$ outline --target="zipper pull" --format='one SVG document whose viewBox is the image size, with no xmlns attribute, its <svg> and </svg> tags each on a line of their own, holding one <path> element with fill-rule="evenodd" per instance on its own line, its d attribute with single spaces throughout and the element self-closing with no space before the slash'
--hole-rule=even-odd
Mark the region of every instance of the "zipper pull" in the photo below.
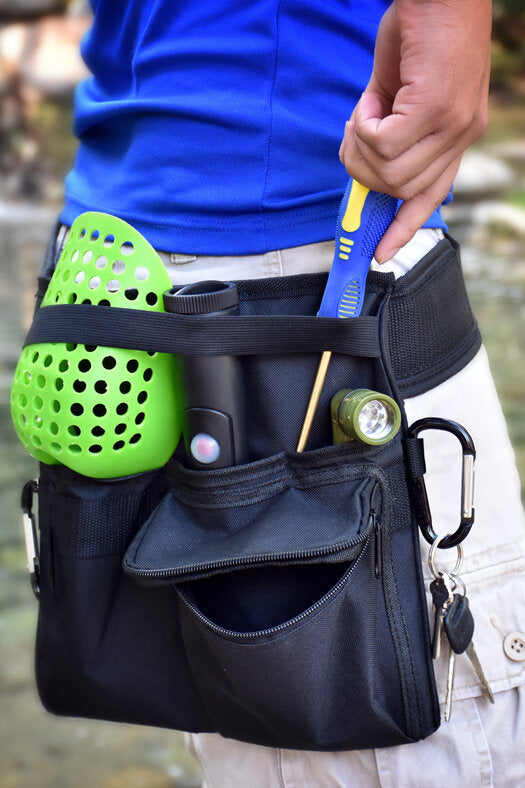
<svg viewBox="0 0 525 788">
<path fill-rule="evenodd" d="M 380 578 L 382 571 L 382 541 L 381 518 L 373 512 L 370 515 L 374 532 L 374 548 L 375 560 L 374 565 L 376 578 Z"/>
</svg>

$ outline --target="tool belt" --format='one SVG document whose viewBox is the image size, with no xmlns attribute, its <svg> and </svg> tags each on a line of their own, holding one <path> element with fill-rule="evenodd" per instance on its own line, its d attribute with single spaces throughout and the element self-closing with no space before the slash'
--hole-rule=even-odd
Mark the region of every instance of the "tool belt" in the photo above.
<svg viewBox="0 0 525 788">
<path fill-rule="evenodd" d="M 465 293 L 457 246 L 447 237 L 403 278 L 370 271 L 362 316 L 346 320 L 315 317 L 326 282 L 326 273 L 239 282 L 240 315 L 217 318 L 102 308 L 80 304 L 39 308 L 26 342 L 71 342 L 185 355 L 227 354 L 241 357 L 247 407 L 249 463 L 210 471 L 188 470 L 179 451 L 161 469 L 109 480 L 88 478 L 63 466 L 41 464 L 38 484 L 26 485 L 23 501 L 26 518 L 33 518 L 32 495 L 38 490 L 38 555 L 35 549 L 33 576 L 40 604 L 36 651 L 37 687 L 45 707 L 53 713 L 136 723 L 196 732 L 211 732 L 257 744 L 309 750 L 340 750 L 383 747 L 420 740 L 439 726 L 439 711 L 432 664 L 427 606 L 421 572 L 417 503 L 411 495 L 412 480 L 425 472 L 419 440 L 409 437 L 402 401 L 428 390 L 455 374 L 473 358 L 482 342 Z M 330 398 L 340 388 L 371 388 L 395 398 L 403 413 L 399 435 L 382 447 L 350 442 L 332 445 Z M 319 357 L 322 350 L 334 351 L 306 452 L 294 452 Z"/>
</svg>

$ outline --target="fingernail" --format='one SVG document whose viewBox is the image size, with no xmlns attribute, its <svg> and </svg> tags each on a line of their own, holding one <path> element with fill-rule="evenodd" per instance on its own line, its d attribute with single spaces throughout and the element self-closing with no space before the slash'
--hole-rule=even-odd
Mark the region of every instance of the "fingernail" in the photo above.
<svg viewBox="0 0 525 788">
<path fill-rule="evenodd" d="M 400 251 L 401 247 L 396 247 L 398 248 L 393 248 L 384 253 L 380 256 L 381 260 L 376 257 L 376 262 L 381 265 L 389 261 L 396 256 L 396 254 Z"/>
</svg>

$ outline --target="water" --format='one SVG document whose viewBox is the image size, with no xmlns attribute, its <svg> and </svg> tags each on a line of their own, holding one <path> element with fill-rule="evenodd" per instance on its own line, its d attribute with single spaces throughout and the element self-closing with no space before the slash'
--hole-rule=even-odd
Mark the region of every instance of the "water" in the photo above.
<svg viewBox="0 0 525 788">
<path fill-rule="evenodd" d="M 34 689 L 32 658 L 37 605 L 31 593 L 25 568 L 25 555 L 20 524 L 19 493 L 21 484 L 35 474 L 36 466 L 17 441 L 8 413 L 8 396 L 10 383 L 23 338 L 31 318 L 35 280 L 49 232 L 54 222 L 54 211 L 24 205 L 3 213 L 0 205 L 0 258 L 2 262 L 0 285 L 0 508 L 2 515 L 0 535 L 0 696 L 2 707 L 0 718 L 0 753 L 2 764 L 0 783 L 4 788 L 80 788 L 86 785 L 96 788 L 194 786 L 200 784 L 197 770 L 183 750 L 182 736 L 174 732 L 92 721 L 60 719 L 46 714 L 41 708 Z M 525 388 L 525 259 L 523 246 L 505 238 L 490 246 L 477 244 L 458 227 L 456 233 L 463 241 L 463 258 L 469 292 L 482 329 L 518 459 L 521 475 L 525 479 L 525 418 L 522 405 Z"/>
</svg>

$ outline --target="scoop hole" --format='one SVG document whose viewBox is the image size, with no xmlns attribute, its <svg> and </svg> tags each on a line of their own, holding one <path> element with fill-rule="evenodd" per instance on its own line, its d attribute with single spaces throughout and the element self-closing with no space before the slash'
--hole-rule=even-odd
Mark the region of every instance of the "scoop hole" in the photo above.
<svg viewBox="0 0 525 788">
<path fill-rule="evenodd" d="M 74 403 L 70 406 L 70 410 L 73 415 L 78 416 L 82 415 L 84 411 L 84 410 L 83 406 L 79 403 Z"/>
<path fill-rule="evenodd" d="M 149 382 L 151 379 L 153 375 L 153 371 L 151 368 L 147 368 L 143 373 L 143 377 L 144 381 Z"/>
<path fill-rule="evenodd" d="M 150 276 L 150 272 L 148 268 L 144 266 L 140 266 L 135 269 L 135 277 L 138 281 L 142 282 L 147 280 Z"/>
<path fill-rule="evenodd" d="M 141 391 L 138 396 L 137 399 L 137 400 L 139 404 L 143 404 L 146 400 L 148 396 L 147 392 L 145 391 Z"/>
<path fill-rule="evenodd" d="M 140 433 L 136 433 L 129 439 L 129 443 L 131 444 L 135 444 L 138 443 L 141 438 L 142 437 Z"/>
<path fill-rule="evenodd" d="M 91 432 L 94 437 L 100 437 L 104 435 L 105 434 L 105 430 L 101 427 L 100 426 L 96 426 L 92 428 Z"/>
<path fill-rule="evenodd" d="M 79 371 L 84 373 L 89 371 L 91 368 L 91 362 L 87 359 L 81 359 L 78 364 L 78 367 Z"/>
<path fill-rule="evenodd" d="M 82 393 L 86 388 L 86 383 L 83 381 L 76 379 L 73 384 L 73 389 L 78 393 Z"/>
<path fill-rule="evenodd" d="M 109 280 L 106 286 L 106 290 L 111 293 L 115 293 L 119 291 L 120 289 L 120 282 L 117 280 Z"/>
<path fill-rule="evenodd" d="M 81 448 L 80 445 L 76 444 L 70 444 L 68 447 L 68 451 L 74 454 L 77 454 L 81 452 Z"/>
<path fill-rule="evenodd" d="M 95 391 L 99 394 L 105 394 L 107 391 L 107 382 L 104 380 L 99 380 L 95 382 L 94 387 Z"/>
<path fill-rule="evenodd" d="M 135 424 L 139 425 L 144 422 L 145 417 L 145 413 L 143 412 L 139 412 L 135 418 Z"/>
<path fill-rule="evenodd" d="M 76 437 L 80 436 L 81 432 L 81 429 L 76 425 L 70 425 L 68 428 L 68 433 L 73 436 Z"/>
<path fill-rule="evenodd" d="M 119 415 L 124 415 L 128 410 L 128 405 L 125 403 L 120 403 L 116 408 L 116 413 Z"/>
<path fill-rule="evenodd" d="M 100 233 L 98 229 L 96 229 L 91 233 L 90 240 L 93 242 L 99 239 Z"/>
<path fill-rule="evenodd" d="M 119 389 L 122 394 L 128 394 L 131 389 L 131 383 L 128 381 L 124 381 L 120 384 Z"/>
<path fill-rule="evenodd" d="M 138 296 L 138 290 L 135 288 L 126 288 L 125 293 L 125 297 L 129 300 L 136 300 Z"/>
<path fill-rule="evenodd" d="M 128 426 L 124 423 L 118 423 L 115 427 L 114 432 L 118 435 L 124 433 Z"/>
<path fill-rule="evenodd" d="M 90 446 L 89 447 L 89 452 L 92 453 L 98 453 L 102 451 L 102 446 L 98 444 L 94 444 Z"/>
<path fill-rule="evenodd" d="M 126 266 L 125 262 L 124 262 L 120 260 L 115 260 L 113 263 L 111 268 L 112 272 L 118 275 L 124 273 Z"/>
<path fill-rule="evenodd" d="M 112 234 L 108 234 L 104 239 L 104 246 L 106 247 L 110 247 L 114 244 L 115 240 L 115 238 Z"/>
<path fill-rule="evenodd" d="M 104 368 L 109 370 L 113 369 L 116 365 L 116 359 L 112 356 L 107 356 L 102 359 L 102 364 Z"/>
<path fill-rule="evenodd" d="M 119 440 L 113 444 L 113 448 L 116 452 L 117 451 L 121 449 L 125 446 L 125 442 L 123 440 Z"/>
<path fill-rule="evenodd" d="M 102 404 L 99 403 L 94 406 L 92 410 L 93 410 L 93 414 L 97 417 L 101 417 L 105 416 L 107 412 L 107 408 Z"/>
<path fill-rule="evenodd" d="M 98 269 L 102 269 L 106 266 L 108 261 L 106 257 L 102 255 L 98 257 L 97 257 L 95 261 L 95 267 Z"/>
<path fill-rule="evenodd" d="M 93 251 L 89 250 L 84 253 L 82 260 L 83 258 L 83 263 L 86 264 L 90 262 L 92 260 L 93 256 Z"/>
<path fill-rule="evenodd" d="M 122 254 L 128 256 L 134 253 L 134 246 L 130 241 L 126 241 L 121 245 L 120 250 Z"/>
<path fill-rule="evenodd" d="M 98 288 L 100 286 L 101 282 L 101 278 L 97 276 L 93 276 L 89 281 L 89 288 L 93 290 Z"/>
<path fill-rule="evenodd" d="M 158 297 L 156 293 L 150 292 L 146 294 L 146 300 L 147 304 L 151 306 L 155 306 L 156 305 L 158 301 Z"/>
<path fill-rule="evenodd" d="M 136 372 L 139 366 L 138 362 L 134 359 L 130 359 L 127 363 L 126 366 L 127 370 L 131 373 L 132 373 Z"/>
</svg>

